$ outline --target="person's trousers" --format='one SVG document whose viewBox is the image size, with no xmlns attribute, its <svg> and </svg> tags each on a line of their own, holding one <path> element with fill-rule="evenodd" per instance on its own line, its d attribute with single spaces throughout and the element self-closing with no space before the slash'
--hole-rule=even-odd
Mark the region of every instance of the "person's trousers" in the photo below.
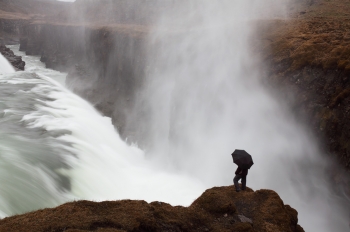
<svg viewBox="0 0 350 232">
<path fill-rule="evenodd" d="M 242 190 L 245 190 L 246 186 L 246 176 L 240 175 L 236 175 L 233 180 L 236 190 L 240 190 L 240 188 L 238 182 L 241 178 L 242 180 L 241 179 L 242 186 Z"/>
</svg>

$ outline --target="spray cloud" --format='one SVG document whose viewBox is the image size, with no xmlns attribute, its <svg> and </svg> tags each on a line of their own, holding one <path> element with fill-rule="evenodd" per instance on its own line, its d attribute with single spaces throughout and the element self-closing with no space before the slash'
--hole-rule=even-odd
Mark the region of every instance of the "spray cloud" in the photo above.
<svg viewBox="0 0 350 232">
<path fill-rule="evenodd" d="M 278 18 L 283 17 L 288 1 L 205 1 L 168 1 L 160 3 L 164 10 L 158 16 L 153 31 L 149 33 L 146 80 L 141 91 L 139 91 L 134 109 L 129 118 L 129 131 L 139 131 L 137 141 L 142 141 L 148 157 L 158 163 L 160 167 L 189 174 L 201 180 L 207 187 L 232 184 L 235 168 L 230 156 L 234 149 L 245 149 L 254 156 L 254 165 L 248 176 L 248 185 L 255 189 L 268 188 L 276 190 L 286 202 L 298 210 L 301 225 L 308 231 L 317 228 L 321 231 L 339 231 L 347 228 L 344 212 L 329 189 L 324 172 L 327 165 L 310 133 L 292 115 L 283 102 L 261 85 L 260 79 L 262 75 L 259 59 L 250 50 L 250 39 L 253 34 L 254 20 Z"/>
</svg>

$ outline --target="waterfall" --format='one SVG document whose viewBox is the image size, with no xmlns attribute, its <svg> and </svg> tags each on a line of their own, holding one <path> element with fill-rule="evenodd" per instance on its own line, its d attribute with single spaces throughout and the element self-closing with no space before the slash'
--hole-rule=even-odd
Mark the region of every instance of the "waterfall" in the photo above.
<svg viewBox="0 0 350 232">
<path fill-rule="evenodd" d="M 103 200 L 136 199 L 143 199 L 149 201 L 162 201 L 174 204 L 188 205 L 204 191 L 204 186 L 196 179 L 184 174 L 164 171 L 144 158 L 144 152 L 134 145 L 129 145 L 122 140 L 112 124 L 110 118 L 101 116 L 90 104 L 68 90 L 58 82 L 43 74 L 55 76 L 60 75 L 54 71 L 38 66 L 37 57 L 26 57 L 28 66 L 26 71 L 0 75 L 0 135 L 1 139 L 0 150 L 0 206 L 1 216 L 13 215 L 47 207 L 53 207 L 68 201 L 83 199 L 98 201 Z"/>
<path fill-rule="evenodd" d="M 15 72 L 15 70 L 7 59 L 1 54 L 0 55 L 0 67 L 1 73 L 11 73 Z"/>
<path fill-rule="evenodd" d="M 249 172 L 247 185 L 254 189 L 267 188 L 275 190 L 286 203 L 297 209 L 301 225 L 308 231 L 344 231 L 348 228 L 342 207 L 332 194 L 326 179 L 327 160 L 322 158 L 320 150 L 307 129 L 293 117 L 285 103 L 276 97 L 261 84 L 261 70 L 259 59 L 250 49 L 253 32 L 252 22 L 264 16 L 259 13 L 272 14 L 276 9 L 267 10 L 274 1 L 188 1 L 159 16 L 159 20 L 148 39 L 148 71 L 144 86 L 138 94 L 135 110 L 130 113 L 128 128 L 138 129 L 140 139 L 146 144 L 143 150 L 122 140 L 112 125 L 110 118 L 102 116 L 87 102 L 68 90 L 61 84 L 49 77 L 50 71 L 43 68 L 29 67 L 23 72 L 10 73 L 1 68 L 0 83 L 0 173 L 0 206 L 1 216 L 7 216 L 46 207 L 53 207 L 67 201 L 82 199 L 95 200 L 143 199 L 149 201 L 164 201 L 172 204 L 188 205 L 206 189 L 218 185 L 232 185 L 235 168 L 230 155 L 234 149 L 245 149 L 253 156 L 255 164 Z"/>
</svg>

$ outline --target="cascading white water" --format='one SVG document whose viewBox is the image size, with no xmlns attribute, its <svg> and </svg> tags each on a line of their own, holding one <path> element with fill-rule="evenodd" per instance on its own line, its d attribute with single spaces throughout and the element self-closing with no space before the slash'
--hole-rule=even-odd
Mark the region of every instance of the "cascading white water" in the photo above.
<svg viewBox="0 0 350 232">
<path fill-rule="evenodd" d="M 0 55 L 0 67 L 1 73 L 11 73 L 15 72 L 15 70 L 10 63 L 4 56 Z"/>
<path fill-rule="evenodd" d="M 51 207 L 75 199 L 103 200 L 130 199 L 143 199 L 149 201 L 163 201 L 175 204 L 188 205 L 204 191 L 204 186 L 194 178 L 187 175 L 162 171 L 144 158 L 144 154 L 141 150 L 122 141 L 111 122 L 110 118 L 101 116 L 91 105 L 79 97 L 75 95 L 58 83 L 43 74 L 62 79 L 62 74 L 51 70 L 47 70 L 37 63 L 37 58 L 26 57 L 27 71 L 3 75 L 0 79 L 1 118 L 0 123 L 2 143 L 0 147 L 0 173 L 0 204 L 1 216 L 11 215 L 45 207 Z M 18 49 L 17 45 L 10 48 Z M 30 72 L 34 70 L 38 73 Z"/>
</svg>

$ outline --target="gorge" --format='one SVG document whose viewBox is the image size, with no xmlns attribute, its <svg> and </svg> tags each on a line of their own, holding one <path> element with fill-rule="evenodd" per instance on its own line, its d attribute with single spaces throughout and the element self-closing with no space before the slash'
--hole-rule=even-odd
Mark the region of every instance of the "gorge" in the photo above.
<svg viewBox="0 0 350 232">
<path fill-rule="evenodd" d="M 255 155 L 255 164 L 248 178 L 248 185 L 257 188 L 270 188 L 278 192 L 282 199 L 298 210 L 300 223 L 307 231 L 317 226 L 320 231 L 343 231 L 347 226 L 348 201 L 345 196 L 349 193 L 347 139 L 347 58 L 346 54 L 347 34 L 342 32 L 348 25 L 341 17 L 342 25 L 332 17 L 333 23 L 324 23 L 323 18 L 317 15 L 317 7 L 324 7 L 325 2 L 319 1 L 309 6 L 299 3 L 303 10 L 294 9 L 294 18 L 286 20 L 284 15 L 277 15 L 272 19 L 262 15 L 256 25 L 253 17 L 263 6 L 241 5 L 236 12 L 231 2 L 223 1 L 221 5 L 207 3 L 203 5 L 183 3 L 183 6 L 162 4 L 155 1 L 140 7 L 136 1 L 120 1 L 119 5 L 109 1 L 78 1 L 74 3 L 61 3 L 53 10 L 48 6 L 34 9 L 41 12 L 16 12 L 19 16 L 14 19 L 6 15 L 1 19 L 4 44 L 15 43 L 20 37 L 21 50 L 30 55 L 39 55 L 47 67 L 68 72 L 67 87 L 90 102 L 102 113 L 110 118 L 120 134 L 130 145 L 136 143 L 144 151 L 146 159 L 154 165 L 153 169 L 189 176 L 199 183 L 198 193 L 215 185 L 231 185 L 234 168 L 228 155 L 237 147 L 245 148 Z M 132 195 L 118 196 L 121 187 L 105 195 L 101 193 L 101 199 L 133 199 Z M 235 20 L 222 24 L 223 20 L 231 17 Z M 170 16 L 181 20 L 169 22 Z M 1 4 L 16 4 L 4 0 Z M 271 9 L 268 15 L 273 15 L 276 9 Z M 330 54 L 329 59 L 323 58 L 325 53 Z M 186 205 L 194 200 L 194 193 Z M 336 163 L 342 163 L 343 171 Z M 100 198 L 93 194 L 89 198 Z M 28 5 L 25 9 L 35 8 Z M 27 3 L 19 1 L 19 5 Z"/>
</svg>

